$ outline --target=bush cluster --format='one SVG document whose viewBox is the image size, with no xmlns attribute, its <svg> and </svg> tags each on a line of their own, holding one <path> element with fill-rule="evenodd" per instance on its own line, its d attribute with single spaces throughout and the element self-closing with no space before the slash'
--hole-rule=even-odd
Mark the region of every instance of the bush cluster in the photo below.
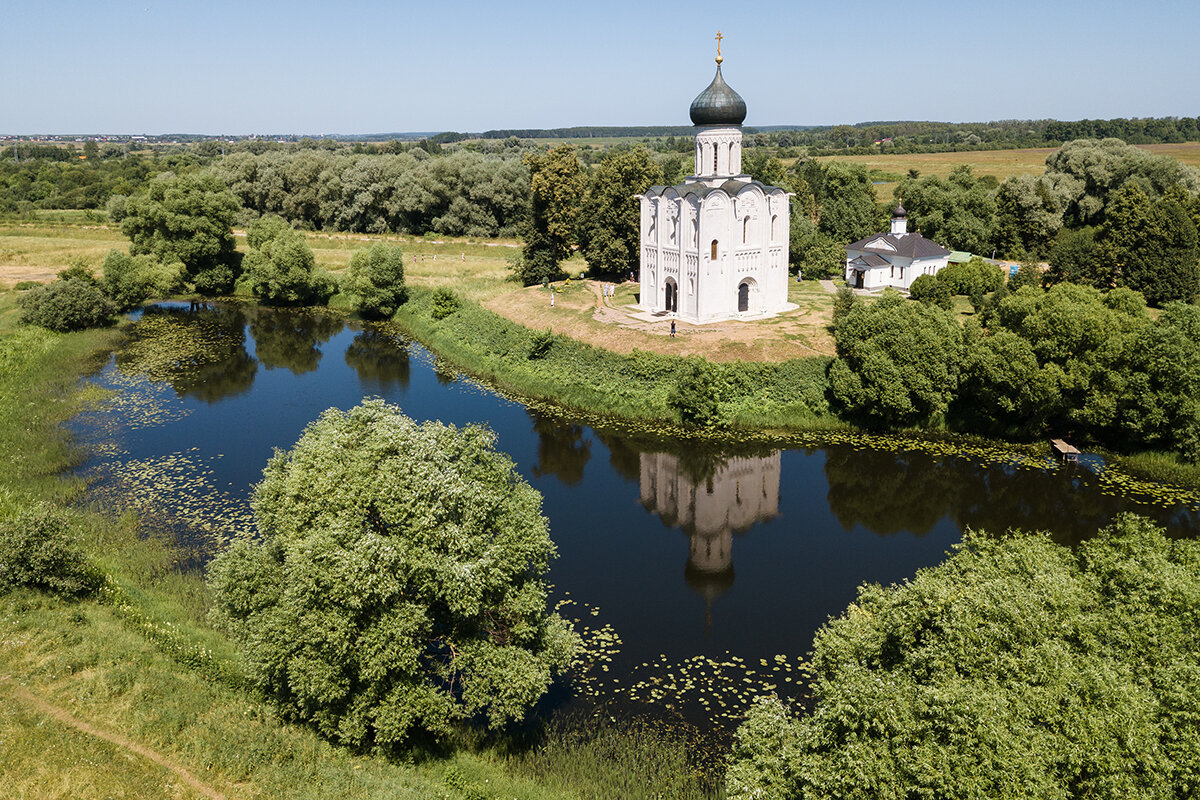
<svg viewBox="0 0 1200 800">
<path fill-rule="evenodd" d="M 78 597 L 94 593 L 103 582 L 101 574 L 88 560 L 80 547 L 68 512 L 44 503 L 38 503 L 5 518 L 0 518 L 0 591 L 21 587 L 37 588 L 65 596 Z"/>
<path fill-rule="evenodd" d="M 23 310 L 21 321 L 26 324 L 36 325 L 60 332 L 75 331 L 108 323 L 119 310 L 94 281 L 78 277 L 69 277 L 26 291 L 18 300 Z"/>
</svg>

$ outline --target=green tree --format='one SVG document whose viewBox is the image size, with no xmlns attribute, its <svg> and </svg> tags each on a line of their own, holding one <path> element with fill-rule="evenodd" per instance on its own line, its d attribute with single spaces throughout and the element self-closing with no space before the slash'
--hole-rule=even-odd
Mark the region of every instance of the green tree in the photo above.
<svg viewBox="0 0 1200 800">
<path fill-rule="evenodd" d="M 1055 236 L 1062 226 L 1062 212 L 1055 200 L 1047 183 L 1042 179 L 1026 175 L 1009 177 L 1000 186 L 996 193 L 996 220 L 992 243 L 1006 257 L 1044 257 Z"/>
<path fill-rule="evenodd" d="M 535 285 L 561 276 L 560 263 L 571 256 L 576 242 L 580 204 L 587 182 L 574 147 L 568 143 L 545 152 L 525 155 L 524 162 L 530 171 L 530 211 L 522 254 L 514 275 L 524 286 Z"/>
<path fill-rule="evenodd" d="M 990 252 L 996 212 L 994 193 L 995 179 L 988 176 L 976 177 L 969 165 L 961 165 L 945 178 L 934 176 L 904 180 L 897 189 L 897 196 L 902 197 L 912 228 L 928 238 L 953 249 L 977 252 Z"/>
<path fill-rule="evenodd" d="M 239 539 L 209 567 L 217 619 L 243 647 L 252 675 L 288 717 L 310 722 L 326 737 L 352 745 L 400 746 L 421 732 L 444 737 L 457 719 L 483 713 L 493 727 L 521 717 L 572 658 L 579 640 L 562 618 L 548 613 L 545 575 L 553 550 L 539 494 L 519 477 L 511 460 L 494 449 L 495 435 L 484 427 L 455 428 L 437 423 L 419 425 L 379 399 L 344 412 L 332 408 L 309 426 L 292 450 L 275 453 L 252 500 L 261 540 Z"/>
<path fill-rule="evenodd" d="M 829 368 L 832 395 L 847 412 L 866 421 L 888 425 L 932 425 L 943 417 L 956 393 L 963 354 L 963 336 L 961 328 L 950 313 L 935 306 L 908 302 L 893 290 L 887 290 L 874 304 L 854 306 L 834 327 L 838 358 Z"/>
<path fill-rule="evenodd" d="M 975 293 L 990 293 L 998 290 L 1005 281 L 1005 273 L 1002 267 L 988 262 L 980 257 L 976 256 L 966 262 L 951 263 L 938 272 L 936 277 L 939 282 L 944 284 L 951 295 L 971 295 Z"/>
<path fill-rule="evenodd" d="M 952 797 L 979 800 L 1001 797 L 1122 798 L 1186 797 L 1195 793 L 1200 769 L 1200 668 L 1200 542 L 1169 539 L 1147 519 L 1125 515 L 1076 548 L 1063 547 L 1040 535 L 991 536 L 969 532 L 948 561 L 894 586 L 865 585 L 844 614 L 819 630 L 813 645 L 813 711 L 797 719 L 775 698 L 756 703 L 736 736 L 726 785 L 730 798 Z"/>
<path fill-rule="evenodd" d="M 1065 229 L 1055 242 L 1049 253 L 1048 267 L 1043 280 L 1046 285 L 1068 282 L 1091 286 L 1105 291 L 1115 286 L 1116 272 L 1112 254 L 1096 239 L 1094 229 L 1090 228 Z"/>
<path fill-rule="evenodd" d="M 1130 184 L 1117 191 L 1109 202 L 1101 237 L 1110 252 L 1120 284 L 1141 292 L 1152 305 L 1159 305 L 1176 300 L 1190 302 L 1200 293 L 1200 247 L 1195 226 L 1182 206 L 1171 200 L 1153 200 L 1136 185 Z"/>
<path fill-rule="evenodd" d="M 245 273 L 255 296 L 264 303 L 272 305 L 299 305 L 325 302 L 334 292 L 335 284 L 324 270 L 316 268 L 314 255 L 301 234 L 293 230 L 281 217 L 271 215 L 255 221 L 246 233 L 250 250 L 244 261 Z"/>
<path fill-rule="evenodd" d="M 207 294 L 229 293 L 240 272 L 240 263 L 235 249 L 232 229 L 239 207 L 237 199 L 218 179 L 205 175 L 177 175 L 164 173 L 150 182 L 146 192 L 129 198 L 124 205 L 121 232 L 131 239 L 131 255 L 150 254 L 163 264 L 182 262 L 189 278 L 200 292 Z"/>
<path fill-rule="evenodd" d="M 152 298 L 162 298 L 177 290 L 182 285 L 183 269 L 181 263 L 163 264 L 148 255 L 130 256 L 116 249 L 111 249 L 103 262 L 101 285 L 106 294 L 111 298 L 120 310 L 129 310 Z"/>
<path fill-rule="evenodd" d="M 790 219 L 790 235 L 789 258 L 790 264 L 798 268 L 805 278 L 817 280 L 841 275 L 844 271 L 846 256 L 844 247 L 828 236 L 820 232 L 817 225 L 806 215 L 795 212 Z"/>
<path fill-rule="evenodd" d="M 878 230 L 880 223 L 874 188 L 865 168 L 861 165 L 838 161 L 830 161 L 822 167 L 822 177 L 817 195 L 819 210 L 818 227 L 821 233 L 839 243 L 849 243 L 865 237 Z"/>
<path fill-rule="evenodd" d="M 614 150 L 608 153 L 594 171 L 588 184 L 583 205 L 588 213 L 581 215 L 578 234 L 581 250 L 592 273 L 627 274 L 636 270 L 639 264 L 640 207 L 633 195 L 662 182 L 661 170 L 643 146 L 627 150 Z"/>
<path fill-rule="evenodd" d="M 371 318 L 390 318 L 407 297 L 404 279 L 404 257 L 400 247 L 376 243 L 367 248 L 355 250 L 351 257 L 349 268 L 342 290 L 353 296 L 356 308 L 363 316 Z"/>
<path fill-rule="evenodd" d="M 70 517 L 66 511 L 44 503 L 35 503 L 0 518 L 0 594 L 18 587 L 32 587 L 67 596 L 87 595 L 98 589 L 103 581 L 103 575 L 89 562 L 80 545 Z"/>
</svg>

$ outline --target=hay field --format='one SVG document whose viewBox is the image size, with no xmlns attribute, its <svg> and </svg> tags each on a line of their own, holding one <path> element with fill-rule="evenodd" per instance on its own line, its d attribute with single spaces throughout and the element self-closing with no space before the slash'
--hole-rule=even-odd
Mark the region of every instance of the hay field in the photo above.
<svg viewBox="0 0 1200 800">
<path fill-rule="evenodd" d="M 819 160 L 839 160 L 863 165 L 867 168 L 903 176 L 911 169 L 917 169 L 922 176 L 948 176 L 952 170 L 963 164 L 971 164 L 976 175 L 993 175 L 1002 181 L 1009 177 L 1021 175 L 1040 175 L 1044 172 L 1046 158 L 1058 148 L 1033 148 L 1025 149 L 937 153 L 825 156 Z M 1139 145 L 1141 148 L 1156 154 L 1170 156 L 1186 164 L 1200 168 L 1200 143 L 1191 143 Z M 896 182 L 882 182 L 875 185 L 877 197 L 881 203 L 893 199 Z"/>
</svg>

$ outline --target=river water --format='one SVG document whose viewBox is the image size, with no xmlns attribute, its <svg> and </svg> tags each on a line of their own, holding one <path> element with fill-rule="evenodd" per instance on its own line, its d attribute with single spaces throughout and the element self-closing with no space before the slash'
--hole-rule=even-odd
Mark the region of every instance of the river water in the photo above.
<svg viewBox="0 0 1200 800">
<path fill-rule="evenodd" d="M 1178 536 L 1196 536 L 1200 523 L 1193 501 L 1116 492 L 1088 468 L 1006 463 L 918 450 L 894 450 L 853 442 L 805 449 L 727 446 L 722 452 L 687 441 L 657 439 L 541 415 L 443 367 L 427 350 L 391 331 L 319 313 L 227 305 L 192 311 L 184 304 L 153 307 L 135 324 L 131 341 L 94 380 L 119 392 L 111 407 L 79 417 L 75 429 L 95 454 L 85 468 L 99 496 L 139 511 L 149 524 L 175 529 L 198 569 L 234 531 L 251 528 L 247 499 L 273 449 L 291 447 L 305 426 L 328 407 L 350 408 L 368 396 L 381 396 L 415 419 L 490 426 L 526 480 L 542 493 L 558 554 L 549 576 L 562 614 L 577 621 L 595 651 L 593 665 L 570 686 L 576 694 L 671 710 L 700 725 L 728 726 L 756 694 L 769 691 L 801 696 L 803 661 L 817 628 L 851 602 L 862 582 L 901 583 L 921 568 L 941 562 L 966 528 L 1045 530 L 1066 545 L 1085 537 L 1124 510 L 1150 515 Z"/>
</svg>

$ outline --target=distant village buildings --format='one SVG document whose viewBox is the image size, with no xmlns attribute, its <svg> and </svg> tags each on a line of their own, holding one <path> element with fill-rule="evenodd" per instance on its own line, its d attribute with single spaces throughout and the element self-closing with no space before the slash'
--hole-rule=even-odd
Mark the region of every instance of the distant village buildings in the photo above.
<svg viewBox="0 0 1200 800">
<path fill-rule="evenodd" d="M 792 307 L 787 300 L 788 250 L 790 223 L 789 196 L 785 189 L 764 184 L 741 172 L 742 124 L 747 114 L 745 101 L 725 83 L 721 71 L 722 56 L 718 47 L 716 76 L 690 106 L 690 116 L 695 127 L 695 173 L 676 186 L 653 186 L 641 193 L 640 308 L 653 313 L 670 314 L 692 323 L 770 316 Z"/>
<path fill-rule="evenodd" d="M 907 230 L 908 220 L 903 206 L 899 205 L 893 213 L 890 232 L 873 235 L 846 246 L 845 280 L 848 286 L 860 289 L 881 289 L 890 287 L 907 291 L 919 275 L 934 275 L 947 265 L 951 251 L 920 235 Z"/>
</svg>

